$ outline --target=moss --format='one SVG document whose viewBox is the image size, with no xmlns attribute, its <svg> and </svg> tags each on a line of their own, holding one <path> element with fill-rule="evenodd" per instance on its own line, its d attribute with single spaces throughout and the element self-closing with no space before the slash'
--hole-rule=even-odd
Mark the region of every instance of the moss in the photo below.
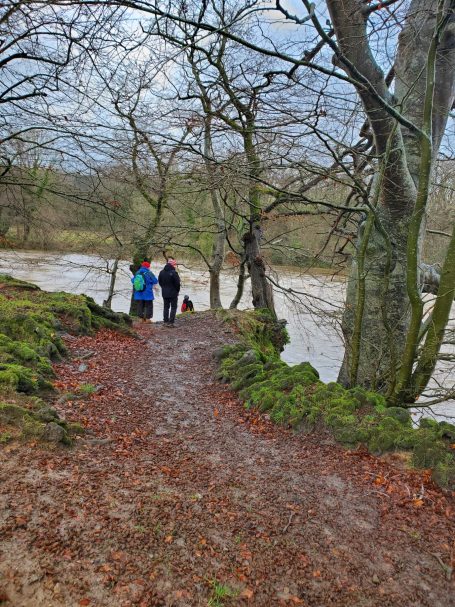
<svg viewBox="0 0 455 607">
<path fill-rule="evenodd" d="M 31 284 L 16 280 L 8 276 L 0 275 L 0 396 L 4 402 L 0 409 L 0 418 L 9 424 L 21 428 L 23 436 L 46 437 L 54 441 L 58 440 L 67 441 L 66 423 L 58 419 L 58 415 L 41 400 L 24 400 L 24 395 L 39 394 L 45 395 L 53 388 L 49 380 L 53 377 L 52 361 L 59 360 L 67 353 L 62 338 L 62 333 L 87 334 L 102 326 L 128 331 L 131 321 L 127 315 L 114 313 L 97 305 L 90 297 L 62 293 L 48 293 Z M 25 404 L 27 408 L 18 406 L 14 401 Z M 91 386 L 86 392 L 93 391 Z"/>
<path fill-rule="evenodd" d="M 435 482 L 442 486 L 455 487 L 455 461 L 454 457 L 449 454 L 442 461 L 438 461 L 435 465 L 432 475 Z"/>
<path fill-rule="evenodd" d="M 263 360 L 279 359 L 279 353 L 284 349 L 284 345 L 289 342 L 289 336 L 282 321 L 277 321 L 268 310 L 260 310 L 244 311 L 240 312 L 236 310 L 224 310 L 217 313 L 222 319 L 233 327 L 235 332 L 239 334 L 241 343 L 251 348 L 258 350 Z"/>
<path fill-rule="evenodd" d="M 0 433 L 0 444 L 5 444 L 9 442 L 14 439 L 14 434 L 10 432 L 4 432 Z"/>
<path fill-rule="evenodd" d="M 75 422 L 73 423 L 69 423 L 67 426 L 68 433 L 71 435 L 83 435 L 87 432 L 86 431 L 83 425 L 79 423 Z"/>
<path fill-rule="evenodd" d="M 385 417 L 374 427 L 372 429 L 368 445 L 369 449 L 374 453 L 382 453 L 386 451 L 395 449 L 400 441 L 400 435 L 402 434 L 403 430 L 402 424 L 397 420 L 391 417 Z"/>
<path fill-rule="evenodd" d="M 364 443 L 374 453 L 381 453 L 392 450 L 406 450 L 412 452 L 412 463 L 417 467 L 433 467 L 436 481 L 446 485 L 454 486 L 454 458 L 449 445 L 455 441 L 455 426 L 444 422 L 439 424 L 433 420 L 422 420 L 420 429 L 413 428 L 411 417 L 407 409 L 399 407 L 388 407 L 385 399 L 382 395 L 357 387 L 349 390 L 334 382 L 326 384 L 320 381 L 318 372 L 307 362 L 292 367 L 280 360 L 276 346 L 272 341 L 270 320 L 266 318 L 262 327 L 261 314 L 248 312 L 235 314 L 225 313 L 224 318 L 234 326 L 239 336 L 239 342 L 222 350 L 217 357 L 220 361 L 220 376 L 238 390 L 247 407 L 254 407 L 263 412 L 268 412 L 272 420 L 276 423 L 310 431 L 321 424 L 331 432 L 336 440 L 346 445 L 353 446 Z"/>
<path fill-rule="evenodd" d="M 42 438 L 45 431 L 46 425 L 45 423 L 41 422 L 33 417 L 29 416 L 23 418 L 21 427 L 24 438 Z"/>
<path fill-rule="evenodd" d="M 450 443 L 455 443 L 455 425 L 449 423 L 444 421 L 438 423 L 438 435 L 442 438 L 447 439 Z"/>
<path fill-rule="evenodd" d="M 348 390 L 349 395 L 358 402 L 361 407 L 373 407 L 379 410 L 384 410 L 386 407 L 386 402 L 385 397 L 381 395 L 364 389 L 360 387 L 356 387 Z"/>
<path fill-rule="evenodd" d="M 30 369 L 17 364 L 2 364 L 0 367 L 0 388 L 2 385 L 17 390 L 18 392 L 31 393 L 36 392 L 43 383 L 44 381 Z"/>
<path fill-rule="evenodd" d="M 10 423 L 16 423 L 21 422 L 23 418 L 30 415 L 29 411 L 26 409 L 17 405 L 9 403 L 0 403 L 0 421 L 7 424 Z"/>
<path fill-rule="evenodd" d="M 386 417 L 390 417 L 396 420 L 402 424 L 411 427 L 412 425 L 412 421 L 411 416 L 408 410 L 402 407 L 389 407 L 385 409 L 384 414 Z"/>
</svg>

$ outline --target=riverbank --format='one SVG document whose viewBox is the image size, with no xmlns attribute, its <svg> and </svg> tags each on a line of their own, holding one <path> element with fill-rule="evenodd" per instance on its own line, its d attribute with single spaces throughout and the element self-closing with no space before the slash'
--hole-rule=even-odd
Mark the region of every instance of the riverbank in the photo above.
<svg viewBox="0 0 455 607">
<path fill-rule="evenodd" d="M 237 339 L 230 328 L 211 312 L 179 319 L 175 331 L 160 325 L 137 327 L 140 340 L 110 331 L 65 340 L 72 357 L 54 366 L 62 393 L 76 393 L 82 385 L 94 387 L 84 398 L 64 401 L 56 406 L 64 419 L 82 423 L 88 432 L 77 439 L 72 449 L 11 442 L 2 448 L 1 500 L 3 505 L 1 561 L 3 603 L 8 607 L 139 606 L 292 605 L 451 606 L 454 588 L 449 568 L 454 566 L 455 502 L 453 495 L 438 489 L 424 473 L 404 469 L 399 458 L 378 459 L 363 450 L 346 450 L 334 443 L 328 434 L 297 434 L 244 407 L 230 389 L 216 380 L 218 350 Z"/>
</svg>

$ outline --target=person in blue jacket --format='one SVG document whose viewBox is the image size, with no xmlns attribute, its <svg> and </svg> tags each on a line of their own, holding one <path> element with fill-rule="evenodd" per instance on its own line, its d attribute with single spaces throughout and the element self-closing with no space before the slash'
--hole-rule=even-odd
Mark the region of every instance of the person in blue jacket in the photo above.
<svg viewBox="0 0 455 607">
<path fill-rule="evenodd" d="M 156 277 L 150 270 L 150 260 L 145 258 L 139 269 L 131 280 L 133 285 L 134 299 L 137 303 L 137 315 L 141 318 L 143 322 L 152 322 L 153 312 L 153 304 L 154 296 L 153 287 L 158 283 L 158 279 Z"/>
</svg>

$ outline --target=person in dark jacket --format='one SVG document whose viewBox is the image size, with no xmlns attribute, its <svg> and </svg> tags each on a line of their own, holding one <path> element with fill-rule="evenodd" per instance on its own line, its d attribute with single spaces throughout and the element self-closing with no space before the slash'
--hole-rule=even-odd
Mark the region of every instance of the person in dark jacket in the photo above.
<svg viewBox="0 0 455 607">
<path fill-rule="evenodd" d="M 150 270 L 150 261 L 146 258 L 142 263 L 140 268 L 132 278 L 133 289 L 134 293 L 133 297 L 136 302 L 137 300 L 137 315 L 141 318 L 143 322 L 152 322 L 153 312 L 153 301 L 154 299 L 153 286 L 157 284 L 158 280 L 154 274 Z M 143 280 L 137 280 L 138 275 L 142 276 Z"/>
<path fill-rule="evenodd" d="M 162 293 L 164 305 L 163 314 L 163 319 L 166 326 L 174 327 L 174 323 L 176 314 L 178 296 L 180 289 L 180 278 L 176 270 L 177 263 L 175 259 L 169 258 L 167 263 L 161 271 L 158 278 Z"/>
</svg>

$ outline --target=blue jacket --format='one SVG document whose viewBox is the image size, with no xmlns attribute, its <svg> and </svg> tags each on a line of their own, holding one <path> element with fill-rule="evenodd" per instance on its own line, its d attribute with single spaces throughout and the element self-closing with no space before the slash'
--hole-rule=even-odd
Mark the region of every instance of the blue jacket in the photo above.
<svg viewBox="0 0 455 607">
<path fill-rule="evenodd" d="M 144 291 L 134 291 L 134 300 L 142 300 L 153 301 L 154 299 L 153 286 L 158 283 L 158 279 L 156 277 L 151 271 L 144 267 L 141 267 L 136 274 L 139 273 L 144 274 L 145 281 L 146 283 L 146 287 Z M 131 282 L 133 283 L 135 277 L 131 277 Z"/>
</svg>

